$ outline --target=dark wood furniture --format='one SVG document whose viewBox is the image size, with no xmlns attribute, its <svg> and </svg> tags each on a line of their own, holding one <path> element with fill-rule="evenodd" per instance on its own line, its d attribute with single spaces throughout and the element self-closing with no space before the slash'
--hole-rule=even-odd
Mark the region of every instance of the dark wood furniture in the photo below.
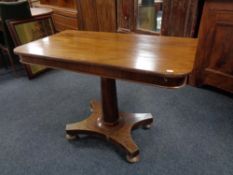
<svg viewBox="0 0 233 175">
<path fill-rule="evenodd" d="M 196 59 L 193 73 L 191 77 L 190 82 L 194 85 L 200 86 L 203 85 L 208 85 L 219 88 L 228 92 L 233 93 L 233 0 L 206 0 L 205 3 L 202 19 L 200 31 L 198 47 Z"/>
<path fill-rule="evenodd" d="M 50 8 L 54 11 L 53 12 L 52 16 L 54 21 L 55 27 L 57 31 L 62 31 L 68 29 L 72 29 L 77 30 L 78 28 L 78 18 L 77 13 L 78 15 L 77 9 L 76 0 L 40 0 L 40 3 L 34 5 L 37 7 L 45 7 Z"/>
<path fill-rule="evenodd" d="M 138 22 L 140 17 L 139 13 L 139 9 L 140 4 L 146 6 L 142 11 L 146 13 L 147 9 L 148 10 L 155 13 L 162 10 L 163 11 L 162 20 L 162 26 L 161 31 L 162 35 L 173 36 L 178 36 L 193 37 L 197 36 L 197 34 L 199 23 L 199 18 L 201 11 L 202 4 L 202 0 L 141 0 L 141 2 L 139 5 L 139 0 L 77 0 L 78 22 L 78 28 L 81 30 L 92 31 L 123 32 L 127 32 L 144 33 L 151 34 L 160 35 L 160 32 L 158 31 L 143 30 L 143 28 L 138 27 Z M 156 19 L 151 19 L 154 18 L 150 15 L 151 21 L 156 21 Z M 147 7 L 146 7 L 148 3 L 151 4 Z"/>
<path fill-rule="evenodd" d="M 117 3 L 117 27 L 118 31 L 125 31 L 141 33 L 153 34 L 157 35 L 160 34 L 168 36 L 194 37 L 196 37 L 198 32 L 199 25 L 201 12 L 202 12 L 203 2 L 202 0 L 154 0 L 154 5 L 155 11 L 162 10 L 162 20 L 161 33 L 156 31 L 148 31 L 138 28 L 138 18 L 140 18 L 138 11 L 138 6 L 139 1 L 143 4 L 143 2 L 147 3 L 151 0 L 120 0 Z"/>
<path fill-rule="evenodd" d="M 102 136 L 108 140 L 122 147 L 127 152 L 127 158 L 129 162 L 137 162 L 139 159 L 139 149 L 131 137 L 131 130 L 141 126 L 148 127 L 152 124 L 153 119 L 151 114 L 136 114 L 119 112 L 117 105 L 117 96 L 115 79 L 121 79 L 143 83 L 146 83 L 168 88 L 176 88 L 185 86 L 188 74 L 192 71 L 193 64 L 195 56 L 197 40 L 189 39 L 166 37 L 160 37 L 143 35 L 129 34 L 129 35 L 114 33 L 93 32 L 65 31 L 58 34 L 19 47 L 15 49 L 15 53 L 21 56 L 22 63 L 38 64 L 50 67 L 91 74 L 96 75 L 101 77 L 102 102 L 101 104 L 95 101 L 91 101 L 91 108 L 92 114 L 86 120 L 76 123 L 67 125 L 66 130 L 69 139 L 79 134 L 96 134 Z M 38 47 L 41 52 L 36 52 Z"/>
<path fill-rule="evenodd" d="M 16 2 L 0 2 L 0 48 L 1 58 L 3 59 L 8 58 L 9 61 L 14 73 L 16 74 L 15 64 L 14 63 L 18 60 L 16 56 L 13 52 L 14 45 L 9 33 L 6 22 L 7 20 L 16 19 L 24 19 L 29 18 L 32 16 L 30 11 L 30 7 L 28 1 L 26 0 L 22 1 Z"/>
</svg>

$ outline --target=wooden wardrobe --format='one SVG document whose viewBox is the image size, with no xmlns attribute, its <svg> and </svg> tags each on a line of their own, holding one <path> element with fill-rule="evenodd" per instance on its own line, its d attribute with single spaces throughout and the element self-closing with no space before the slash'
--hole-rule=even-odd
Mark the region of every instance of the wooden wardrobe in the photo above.
<svg viewBox="0 0 233 175">
<path fill-rule="evenodd" d="M 209 85 L 221 89 L 225 91 L 233 93 L 233 0 L 206 0 L 205 3 L 201 24 L 199 36 L 199 40 L 196 58 L 194 69 L 193 73 L 190 79 L 191 84 L 196 85 L 194 86 Z"/>
<path fill-rule="evenodd" d="M 193 37 L 197 36 L 197 32 L 199 24 L 199 19 L 200 11 L 202 0 L 77 0 L 78 16 L 78 21 L 80 30 L 104 31 L 119 32 L 123 31 L 139 33 L 158 34 L 173 36 Z M 148 31 L 146 32 L 141 30 L 137 28 L 138 14 L 138 7 L 139 3 L 147 2 L 148 1 L 152 1 L 154 4 L 154 8 L 163 9 L 163 16 L 161 33 Z"/>
</svg>

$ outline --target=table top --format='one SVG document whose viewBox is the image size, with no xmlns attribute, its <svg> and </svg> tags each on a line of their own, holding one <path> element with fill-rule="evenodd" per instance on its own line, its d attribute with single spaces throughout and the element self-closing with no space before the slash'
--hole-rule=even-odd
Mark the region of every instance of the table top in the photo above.
<svg viewBox="0 0 233 175">
<path fill-rule="evenodd" d="M 52 13 L 54 11 L 52 9 L 48 8 L 30 8 L 31 12 L 33 17 L 44 15 L 48 15 Z"/>
<path fill-rule="evenodd" d="M 147 79 L 146 75 L 151 76 L 174 78 L 185 78 L 192 70 L 195 57 L 197 43 L 196 39 L 169 37 L 156 36 L 136 34 L 126 34 L 97 32 L 89 32 L 68 30 L 49 37 L 44 38 L 16 48 L 14 52 L 22 56 L 21 61 L 28 63 L 33 63 L 45 65 L 52 67 L 67 69 L 82 72 L 115 78 L 120 78 L 130 80 L 139 79 L 143 82 L 145 78 Z M 147 83 L 154 83 L 150 82 L 144 81 Z M 126 74 L 131 72 L 131 75 Z M 61 65 L 62 62 L 64 66 Z"/>
</svg>

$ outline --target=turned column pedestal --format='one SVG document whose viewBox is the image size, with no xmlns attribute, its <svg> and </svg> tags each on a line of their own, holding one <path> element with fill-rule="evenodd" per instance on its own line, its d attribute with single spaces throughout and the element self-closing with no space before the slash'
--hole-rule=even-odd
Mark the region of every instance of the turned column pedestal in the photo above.
<svg viewBox="0 0 233 175">
<path fill-rule="evenodd" d="M 126 153 L 126 157 L 128 161 L 132 163 L 139 161 L 139 148 L 134 142 L 131 136 L 131 130 L 140 127 L 149 128 L 153 120 L 152 115 L 148 113 L 144 113 L 138 114 L 118 112 L 117 98 L 116 85 L 115 79 L 101 78 L 101 86 L 102 102 L 101 104 L 96 101 L 92 101 L 90 104 L 92 114 L 86 119 L 80 122 L 69 124 L 66 127 L 67 139 L 71 140 L 77 138 L 78 134 L 91 134 L 103 136 L 109 141 L 115 144 L 120 146 Z"/>
</svg>

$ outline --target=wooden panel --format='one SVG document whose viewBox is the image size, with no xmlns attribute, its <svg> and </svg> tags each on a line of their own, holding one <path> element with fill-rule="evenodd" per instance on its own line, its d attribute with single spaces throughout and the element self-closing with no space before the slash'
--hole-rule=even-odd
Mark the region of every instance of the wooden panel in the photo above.
<svg viewBox="0 0 233 175">
<path fill-rule="evenodd" d="M 205 71 L 205 75 L 206 75 L 205 77 L 204 84 L 212 86 L 223 90 L 229 92 L 233 93 L 232 86 L 233 88 L 233 78 L 232 74 L 226 74 L 219 71 L 218 71 L 211 69 L 206 68 Z"/>
<path fill-rule="evenodd" d="M 229 0 L 219 1 L 221 0 L 207 0 L 205 5 L 200 32 L 199 42 L 196 61 L 195 66 L 193 73 L 191 77 L 191 83 L 195 85 L 202 85 L 204 84 L 214 86 L 219 88 L 233 93 L 233 34 L 233 2 Z"/>
<path fill-rule="evenodd" d="M 96 0 L 97 18 L 98 19 L 99 31 L 114 32 L 116 31 L 116 1 L 114 0 Z"/>
<path fill-rule="evenodd" d="M 73 29 L 77 30 L 78 28 L 78 20 L 77 9 L 69 8 L 65 8 L 70 5 L 63 5 L 66 7 L 59 7 L 56 3 L 55 1 L 44 1 L 43 4 L 39 4 L 35 5 L 38 7 L 42 7 L 51 8 L 53 11 L 53 16 L 52 14 L 54 21 L 55 27 L 57 31 L 62 31 L 68 29 Z M 53 5 L 54 4 L 56 5 Z"/>
<path fill-rule="evenodd" d="M 55 27 L 57 31 L 61 31 L 69 29 L 73 29 L 76 30 L 78 29 L 78 25 L 77 20 L 76 18 L 72 18 L 64 16 L 58 14 L 54 14 L 51 16 L 53 16 Z"/>
<path fill-rule="evenodd" d="M 79 23 L 79 27 L 81 30 L 94 31 L 98 31 L 115 32 L 116 30 L 116 1 L 114 0 L 78 0 L 77 3 L 78 11 L 79 11 L 78 15 Z"/>
<path fill-rule="evenodd" d="M 81 30 L 94 31 L 99 31 L 98 21 L 97 20 L 97 16 L 96 1 L 94 0 L 77 0 L 78 14 L 79 29 Z"/>
<path fill-rule="evenodd" d="M 207 61 L 209 62 L 208 67 L 210 69 L 217 70 L 223 73 L 233 75 L 233 28 L 233 21 L 232 19 L 232 23 L 217 23 L 216 26 L 214 33 L 213 40 L 214 38 L 213 44 L 208 57 L 212 59 Z M 231 17 L 233 20 L 233 11 L 232 13 L 225 16 L 229 16 L 229 20 Z"/>
<path fill-rule="evenodd" d="M 117 3 L 117 23 L 118 31 L 133 31 L 134 29 L 135 24 L 134 11 L 135 11 L 134 6 L 134 1 L 136 0 L 118 0 Z"/>
<path fill-rule="evenodd" d="M 199 6 L 201 5 L 200 0 L 163 0 L 163 15 L 162 28 L 162 32 L 161 30 L 162 35 L 173 36 L 175 36 L 194 37 L 197 32 L 196 32 L 198 25 Z"/>
</svg>

